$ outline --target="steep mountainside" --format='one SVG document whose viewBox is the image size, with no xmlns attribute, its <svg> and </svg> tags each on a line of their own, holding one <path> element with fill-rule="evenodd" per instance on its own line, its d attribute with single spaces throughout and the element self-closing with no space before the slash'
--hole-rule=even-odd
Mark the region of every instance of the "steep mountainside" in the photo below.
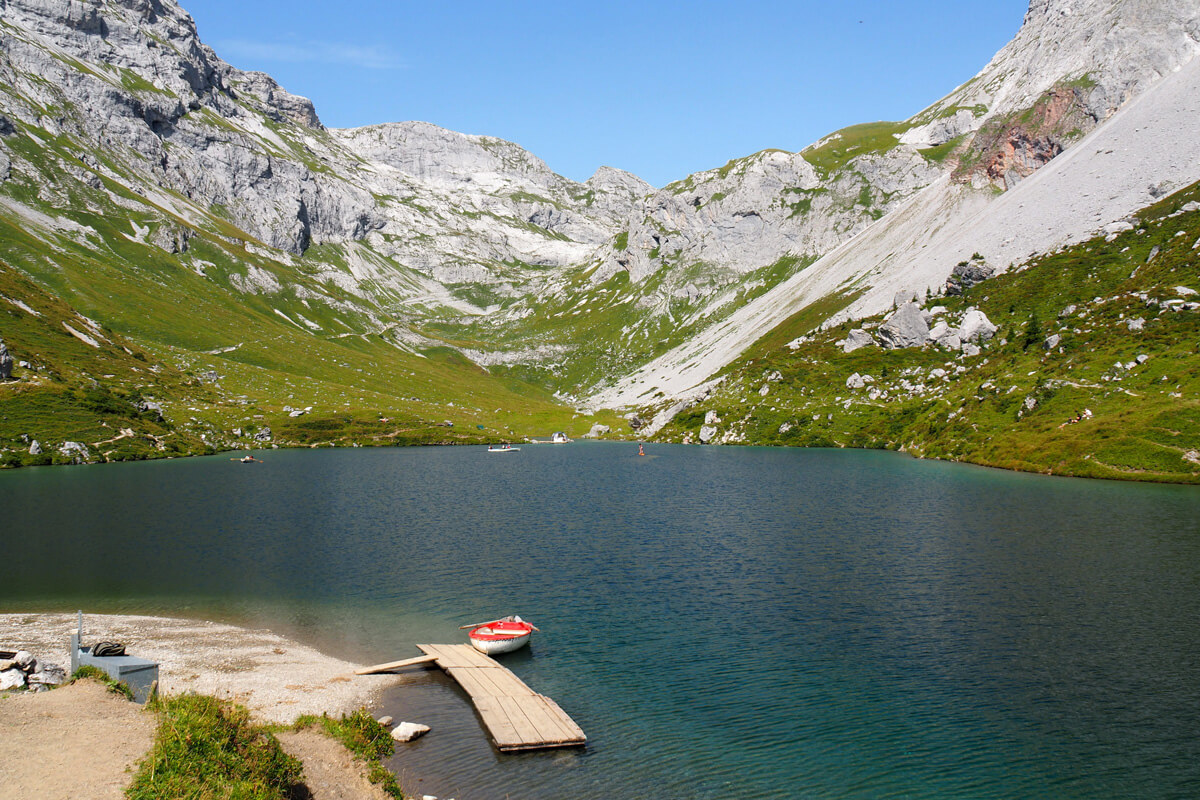
<svg viewBox="0 0 1200 800">
<path fill-rule="evenodd" d="M 172 0 L 0 0 L 0 335 L 15 362 L 0 394 L 10 412 L 0 424 L 0 449 L 27 461 L 30 436 L 85 443 L 63 460 L 165 455 L 164 430 L 180 437 L 181 450 L 262 443 L 363 443 L 511 437 L 591 424 L 564 403 L 661 410 L 674 398 L 700 394 L 714 375 L 771 331 L 800 334 L 887 310 L 897 293 L 938 291 L 956 263 L 975 258 L 997 271 L 1105 230 L 1119 233 L 1132 213 L 1200 177 L 1200 138 L 1191 135 L 1200 95 L 1200 0 L 1033 0 L 1019 34 L 975 78 L 907 121 L 867 123 L 836 132 L 798 153 L 766 150 L 656 189 L 630 174 L 606 166 L 583 184 L 567 180 L 514 143 L 407 122 L 344 130 L 325 128 L 309 100 L 287 93 L 268 76 L 232 68 L 198 39 L 192 18 Z M 100 446 L 115 423 L 132 432 L 115 451 Z M 49 409 L 75 426 L 36 428 Z M 147 427 L 144 435 L 111 415 L 116 410 Z M 148 445 L 121 451 L 137 436 Z"/>
<path fill-rule="evenodd" d="M 910 303 L 895 312 L 837 326 L 786 345 L 788 330 L 778 330 L 726 370 L 719 384 L 677 413 L 658 437 L 670 441 L 887 448 L 919 455 L 1029 471 L 1109 478 L 1200 483 L 1200 218 L 1200 183 L 1138 211 L 1124 231 L 1103 235 L 1033 259 L 1002 275 L 967 286 L 961 293 Z M 959 274 L 973 272 L 970 258 Z"/>
<path fill-rule="evenodd" d="M 1192 126 L 1200 93 L 1200 78 L 1193 57 L 1200 49 L 1200 2 L 1147 2 L 1033 3 L 1019 34 L 976 78 L 903 124 L 863 126 L 838 133 L 797 155 L 837 175 L 914 153 L 939 166 L 895 194 L 886 214 L 844 235 L 779 286 L 591 399 L 597 405 L 646 404 L 661 396 L 685 396 L 769 330 L 796 314 L 804 314 L 810 325 L 877 313 L 891 305 L 897 292 L 924 292 L 941 287 L 956 262 L 978 251 L 998 270 L 1025 258 L 1095 234 L 1169 192 L 1200 178 L 1200 148 L 1195 137 L 1181 134 Z M 1023 180 L 1044 165 L 1055 175 Z M 760 208 L 782 203 L 782 199 L 759 197 Z"/>
</svg>

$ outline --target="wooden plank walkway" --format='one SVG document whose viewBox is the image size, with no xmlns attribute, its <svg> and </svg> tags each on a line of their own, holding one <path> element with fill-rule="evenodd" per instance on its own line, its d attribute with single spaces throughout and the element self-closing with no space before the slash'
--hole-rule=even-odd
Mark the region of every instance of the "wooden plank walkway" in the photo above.
<svg viewBox="0 0 1200 800">
<path fill-rule="evenodd" d="M 551 699 L 535 692 L 510 671 L 491 658 L 477 651 L 469 644 L 447 645 L 418 644 L 418 648 L 428 656 L 435 656 L 437 664 L 467 692 L 495 745 L 501 752 L 585 745 L 586 737 L 578 725 Z"/>
</svg>

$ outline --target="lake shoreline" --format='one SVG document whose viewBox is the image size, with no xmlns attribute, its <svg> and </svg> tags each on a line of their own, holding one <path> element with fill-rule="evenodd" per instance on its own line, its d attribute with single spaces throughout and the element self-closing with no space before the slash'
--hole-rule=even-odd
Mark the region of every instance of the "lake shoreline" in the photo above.
<svg viewBox="0 0 1200 800">
<path fill-rule="evenodd" d="M 228 699 L 245 706 L 258 721 L 287 725 L 304 714 L 340 716 L 365 707 L 371 709 L 385 690 L 406 682 L 405 675 L 354 675 L 360 665 L 328 656 L 311 647 L 264 629 L 253 629 L 209 621 L 156 616 L 84 614 L 84 644 L 106 641 L 123 643 L 130 654 L 159 663 L 159 689 L 166 694 L 198 693 Z M 79 626 L 76 613 L 0 613 L 0 648 L 28 650 L 41 661 L 59 664 L 70 671 L 69 638 Z"/>
<path fill-rule="evenodd" d="M 1200 473 L 1189 476 L 1140 472 L 1100 475 L 1057 470 L 1051 466 L 1052 458 L 1045 465 L 1031 464 L 1026 468 L 966 459 L 944 459 L 912 452 L 902 446 L 895 449 L 871 447 L 815 447 L 768 443 L 762 444 L 748 442 L 726 445 L 708 445 L 669 440 L 643 440 L 631 435 L 627 438 L 609 438 L 591 440 L 597 442 L 622 443 L 644 442 L 648 444 L 675 445 L 699 447 L 740 447 L 809 450 L 853 450 L 899 454 L 918 460 L 994 469 L 1012 473 L 1038 475 L 1047 477 L 1076 478 L 1094 481 L 1115 481 L 1123 483 L 1138 483 L 1186 486 L 1200 485 Z M 78 464 L 67 462 L 32 465 L 8 465 L 0 463 L 0 472 L 25 468 L 85 466 L 112 463 L 125 463 L 130 460 L 143 461 L 173 460 L 236 454 L 253 454 L 284 450 L 330 449 L 352 449 L 364 446 L 385 448 L 404 447 L 469 447 L 503 443 L 498 439 L 494 442 L 469 442 L 455 441 L 425 442 L 417 444 L 382 444 L 370 445 L 329 443 L 320 445 L 282 444 L 268 448 L 243 448 L 217 451 L 210 453 L 162 455 L 138 459 L 117 459 Z"/>
</svg>

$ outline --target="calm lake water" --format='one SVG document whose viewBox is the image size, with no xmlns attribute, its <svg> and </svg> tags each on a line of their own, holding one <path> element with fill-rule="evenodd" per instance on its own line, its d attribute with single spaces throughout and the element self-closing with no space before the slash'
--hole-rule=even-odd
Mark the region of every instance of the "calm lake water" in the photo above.
<svg viewBox="0 0 1200 800">
<path fill-rule="evenodd" d="M 235 465 L 226 457 L 0 473 L 0 610 L 73 610 L 198 616 L 273 628 L 343 658 L 372 663 L 418 655 L 414 643 L 464 641 L 459 624 L 517 612 L 542 628 L 530 649 L 504 658 L 528 684 L 557 700 L 590 736 L 587 749 L 501 756 L 491 748 L 463 693 L 438 671 L 420 673 L 385 698 L 380 711 L 432 725 L 433 732 L 390 762 L 408 790 L 461 800 L 853 798 L 1200 797 L 1200 491 L 1191 487 L 1145 486 L 1021 475 L 870 452 L 664 446 L 595 443 L 529 446 L 502 456 L 477 447 L 265 452 L 263 465 Z"/>
</svg>

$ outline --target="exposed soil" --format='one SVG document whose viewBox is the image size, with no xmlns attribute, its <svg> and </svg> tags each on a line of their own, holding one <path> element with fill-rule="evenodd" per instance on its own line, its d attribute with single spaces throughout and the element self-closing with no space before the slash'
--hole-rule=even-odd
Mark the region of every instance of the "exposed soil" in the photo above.
<svg viewBox="0 0 1200 800">
<path fill-rule="evenodd" d="M 284 749 L 303 763 L 305 783 L 313 800 L 391 800 L 390 796 L 378 785 L 370 782 L 360 762 L 355 761 L 353 755 L 338 742 L 315 730 L 309 729 L 301 731 L 280 733 L 277 737 Z"/>
<path fill-rule="evenodd" d="M 42 800 L 76 800 L 83 797 L 119 800 L 136 772 L 136 764 L 152 746 L 156 723 L 153 715 L 120 695 L 112 693 L 101 683 L 89 680 L 40 694 L 20 693 L 0 697 L 0 784 L 6 797 L 27 797 Z"/>
</svg>

